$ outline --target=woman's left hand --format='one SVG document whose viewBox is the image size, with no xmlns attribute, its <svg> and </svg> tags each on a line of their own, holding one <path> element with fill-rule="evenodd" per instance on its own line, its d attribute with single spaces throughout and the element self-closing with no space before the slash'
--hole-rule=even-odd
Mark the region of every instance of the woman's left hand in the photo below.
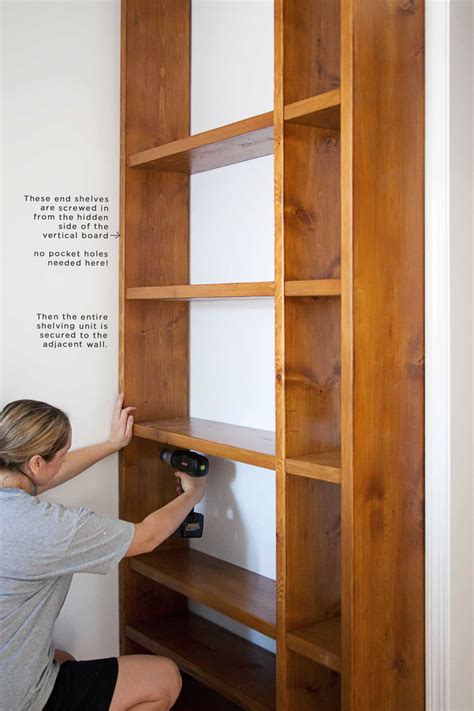
<svg viewBox="0 0 474 711">
<path fill-rule="evenodd" d="M 116 403 L 113 417 L 111 427 L 110 441 L 114 446 L 117 451 L 128 445 L 132 438 L 134 418 L 131 412 L 137 408 L 133 407 L 123 407 L 125 394 L 121 392 L 118 397 Z"/>
</svg>

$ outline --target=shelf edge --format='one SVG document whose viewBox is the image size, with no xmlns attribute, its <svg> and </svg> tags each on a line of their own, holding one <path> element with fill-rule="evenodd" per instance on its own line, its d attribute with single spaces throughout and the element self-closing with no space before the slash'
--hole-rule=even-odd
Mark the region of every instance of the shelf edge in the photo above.
<svg viewBox="0 0 474 711">
<path fill-rule="evenodd" d="M 179 139 L 175 141 L 128 155 L 127 167 L 146 167 L 148 163 L 172 156 L 183 154 L 215 145 L 249 134 L 269 128 L 273 126 L 273 111 L 271 111 L 220 127 Z"/>
<path fill-rule="evenodd" d="M 233 461 L 237 461 L 245 463 L 270 470 L 274 470 L 276 465 L 276 459 L 274 455 L 238 447 L 234 445 L 225 444 L 185 434 L 173 432 L 169 430 L 164 430 L 146 423 L 137 422 L 134 426 L 133 431 L 135 436 L 165 444 L 169 444 L 180 447 L 196 449 L 205 453 Z"/>
<path fill-rule="evenodd" d="M 317 627 L 317 625 L 311 625 L 292 632 L 287 632 L 286 639 L 288 648 L 297 653 L 333 671 L 341 673 L 341 654 L 324 648 L 323 643 L 303 638 L 300 634 L 312 627 Z M 331 625 L 335 628 L 336 633 L 340 635 L 340 619 L 336 618 L 333 620 L 328 620 L 319 624 L 327 626 Z"/>
<path fill-rule="evenodd" d="M 132 287 L 127 289 L 126 298 L 130 300 L 136 299 L 151 300 L 178 300 L 211 299 L 261 298 L 274 297 L 274 282 L 240 282 L 240 283 L 176 285 L 153 287 Z"/>
<path fill-rule="evenodd" d="M 341 279 L 316 279 L 314 280 L 294 280 L 285 282 L 285 296 L 290 297 L 297 297 L 312 296 L 316 297 L 341 296 Z"/>
</svg>

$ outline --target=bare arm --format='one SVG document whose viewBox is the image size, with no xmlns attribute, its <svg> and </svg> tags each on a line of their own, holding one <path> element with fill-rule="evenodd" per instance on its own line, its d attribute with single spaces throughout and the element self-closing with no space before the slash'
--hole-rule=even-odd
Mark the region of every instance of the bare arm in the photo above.
<svg viewBox="0 0 474 711">
<path fill-rule="evenodd" d="M 67 458 L 57 475 L 45 486 L 39 487 L 38 492 L 40 493 L 53 488 L 73 478 L 104 458 L 118 451 L 128 444 L 132 438 L 133 424 L 133 417 L 131 413 L 135 408 L 131 407 L 123 408 L 124 394 L 120 393 L 116 402 L 112 421 L 110 437 L 108 441 L 75 450 L 68 453 Z"/>
<path fill-rule="evenodd" d="M 38 488 L 39 493 L 55 487 L 73 478 L 94 464 L 113 453 L 117 452 L 119 448 L 110 441 L 90 446 L 71 451 L 67 455 L 67 459 L 56 476 L 45 486 Z"/>
<path fill-rule="evenodd" d="M 135 524 L 135 534 L 125 557 L 133 556 L 152 551 L 176 530 L 191 510 L 203 498 L 207 482 L 207 477 L 194 478 L 182 473 L 175 473 L 181 480 L 181 484 L 184 492 L 171 502 L 147 516 L 141 523 Z"/>
</svg>

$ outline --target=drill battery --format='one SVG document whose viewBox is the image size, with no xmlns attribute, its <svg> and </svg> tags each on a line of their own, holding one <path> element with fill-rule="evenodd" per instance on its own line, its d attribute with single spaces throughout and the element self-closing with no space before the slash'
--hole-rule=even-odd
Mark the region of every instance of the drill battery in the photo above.
<svg viewBox="0 0 474 711">
<path fill-rule="evenodd" d="M 203 536 L 204 522 L 204 515 L 196 512 L 193 509 L 180 526 L 175 533 L 176 536 L 186 538 L 199 538 Z"/>
</svg>

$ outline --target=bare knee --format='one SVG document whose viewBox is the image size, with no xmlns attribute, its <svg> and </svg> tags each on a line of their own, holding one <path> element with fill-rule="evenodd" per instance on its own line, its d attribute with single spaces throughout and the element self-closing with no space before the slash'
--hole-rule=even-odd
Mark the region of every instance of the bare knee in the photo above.
<svg viewBox="0 0 474 711">
<path fill-rule="evenodd" d="M 149 655 L 130 655 L 119 657 L 119 671 L 110 711 L 124 711 L 131 709 L 146 708 L 155 711 L 169 711 L 175 703 L 180 693 L 182 685 L 181 676 L 177 666 L 171 659 Z"/>
<path fill-rule="evenodd" d="M 164 676 L 166 679 L 166 691 L 168 695 L 167 703 L 168 703 L 167 709 L 170 709 L 175 703 L 178 698 L 182 688 L 182 678 L 178 666 L 171 660 L 167 658 L 161 658 L 160 660 L 162 665 L 164 665 Z"/>
</svg>

